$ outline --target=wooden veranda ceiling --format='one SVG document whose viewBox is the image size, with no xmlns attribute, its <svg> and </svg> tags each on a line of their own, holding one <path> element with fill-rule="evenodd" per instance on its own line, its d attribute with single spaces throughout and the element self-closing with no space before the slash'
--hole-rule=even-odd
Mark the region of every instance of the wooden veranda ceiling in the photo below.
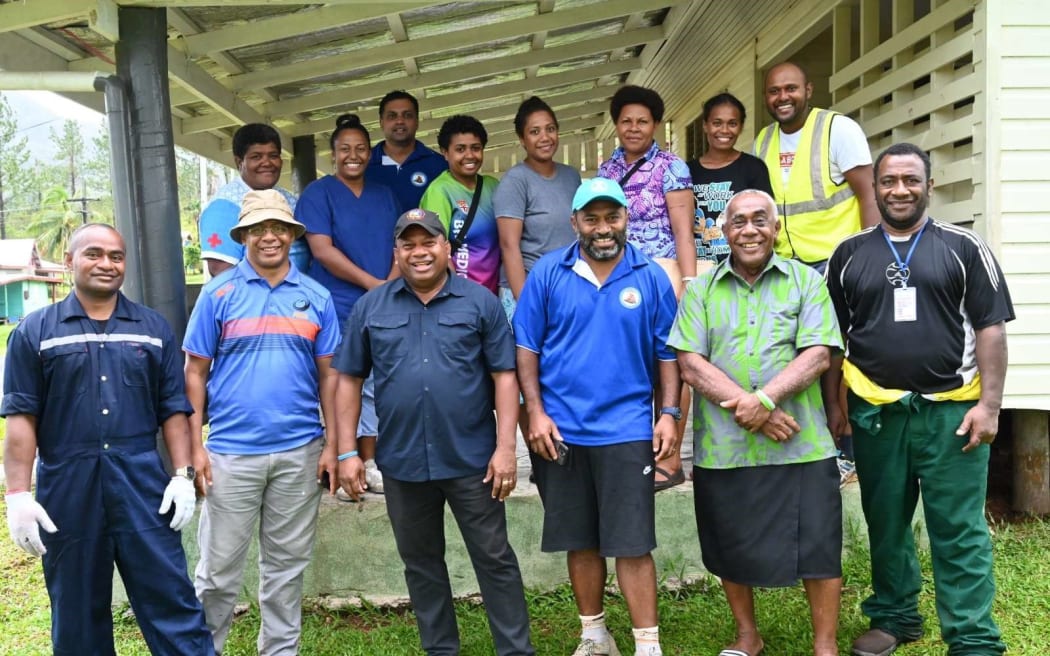
<svg viewBox="0 0 1050 656">
<path fill-rule="evenodd" d="M 378 137 L 378 99 L 391 89 L 406 89 L 421 98 L 421 139 L 431 142 L 444 117 L 457 113 L 472 113 L 489 127 L 491 149 L 515 147 L 511 119 L 518 103 L 528 95 L 539 94 L 558 111 L 564 137 L 577 142 L 595 137 L 607 124 L 607 100 L 615 88 L 643 70 L 672 34 L 684 0 L 549 0 L 482 2 L 389 1 L 385 3 L 336 1 L 325 4 L 306 4 L 276 0 L 248 2 L 239 0 L 22 0 L 0 3 L 0 50 L 11 49 L 15 36 L 46 52 L 58 71 L 113 71 L 118 5 L 162 7 L 167 11 L 169 74 L 176 143 L 207 156 L 226 160 L 231 132 L 244 122 L 267 121 L 277 126 L 290 144 L 291 137 L 316 134 L 320 151 L 337 114 L 357 112 Z M 0 68 L 18 68 L 18 54 L 0 55 Z"/>
</svg>

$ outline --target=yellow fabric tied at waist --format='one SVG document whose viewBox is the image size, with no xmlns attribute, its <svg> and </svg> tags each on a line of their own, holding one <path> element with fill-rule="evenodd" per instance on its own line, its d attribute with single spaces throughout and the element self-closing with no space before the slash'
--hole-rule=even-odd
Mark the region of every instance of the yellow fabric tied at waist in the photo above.
<svg viewBox="0 0 1050 656">
<path fill-rule="evenodd" d="M 843 363 L 843 375 L 848 387 L 855 394 L 873 405 L 884 405 L 896 402 L 912 392 L 904 390 L 881 387 L 870 379 L 847 359 Z M 919 395 L 931 401 L 974 401 L 979 400 L 981 392 L 980 375 L 978 371 L 969 382 L 957 388 L 946 391 Z"/>
</svg>

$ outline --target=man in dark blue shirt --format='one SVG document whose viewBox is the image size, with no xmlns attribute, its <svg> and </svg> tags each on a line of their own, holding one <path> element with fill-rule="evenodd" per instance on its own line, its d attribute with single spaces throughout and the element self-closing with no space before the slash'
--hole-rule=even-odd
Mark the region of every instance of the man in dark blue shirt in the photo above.
<svg viewBox="0 0 1050 656">
<path fill-rule="evenodd" d="M 425 652 L 432 656 L 458 654 L 460 645 L 444 555 L 444 504 L 447 500 L 458 523 L 472 561 L 487 612 L 497 655 L 532 655 L 527 612 L 517 559 L 508 541 L 503 501 L 516 485 L 515 437 L 518 402 L 513 336 L 499 300 L 484 287 L 449 274 L 450 246 L 438 215 L 417 208 L 402 215 L 395 226 L 395 258 L 403 276 L 368 292 L 353 307 L 334 366 L 340 373 L 336 396 L 340 485 L 355 500 L 365 489 L 363 465 L 357 454 L 356 435 L 363 380 L 374 371 L 380 437 L 376 445 L 376 461 L 384 479 L 387 507 Z"/>
<path fill-rule="evenodd" d="M 402 90 L 388 92 L 381 100 L 379 108 L 380 125 L 385 138 L 374 146 L 365 175 L 368 182 L 382 184 L 391 188 L 401 207 L 406 210 L 419 207 L 422 195 L 430 183 L 449 167 L 444 156 L 418 141 L 416 135 L 419 124 L 419 102 L 414 96 Z"/>
<path fill-rule="evenodd" d="M 29 314 L 10 336 L 0 414 L 8 419 L 4 459 L 9 528 L 16 544 L 32 555 L 41 556 L 51 607 L 53 653 L 114 655 L 110 606 L 114 560 L 118 567 L 136 617 L 152 654 L 212 654 L 211 639 L 189 578 L 179 532 L 193 516 L 195 497 L 188 415 L 192 411 L 184 392 L 181 358 L 170 327 L 158 313 L 128 300 L 118 291 L 124 279 L 125 247 L 119 232 L 106 224 L 87 224 L 73 233 L 64 264 L 73 272 L 73 292 L 64 301 Z M 176 475 L 166 474 L 155 444 L 160 426 Z M 33 459 L 39 450 L 36 499 L 29 492 Z"/>
</svg>

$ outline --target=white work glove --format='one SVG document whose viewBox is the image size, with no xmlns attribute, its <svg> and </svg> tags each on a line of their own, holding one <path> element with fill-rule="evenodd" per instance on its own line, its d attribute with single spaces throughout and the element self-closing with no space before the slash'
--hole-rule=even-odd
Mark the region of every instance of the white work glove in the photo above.
<svg viewBox="0 0 1050 656">
<path fill-rule="evenodd" d="M 157 512 L 164 515 L 174 503 L 174 517 L 169 526 L 176 531 L 180 531 L 189 523 L 195 510 L 196 494 L 193 482 L 183 476 L 176 476 L 171 479 L 165 490 L 161 506 Z"/>
<path fill-rule="evenodd" d="M 40 538 L 39 527 L 50 533 L 55 533 L 58 529 L 42 506 L 35 500 L 29 491 L 6 495 L 8 525 L 12 540 L 17 546 L 33 556 L 41 556 L 47 551 Z"/>
</svg>

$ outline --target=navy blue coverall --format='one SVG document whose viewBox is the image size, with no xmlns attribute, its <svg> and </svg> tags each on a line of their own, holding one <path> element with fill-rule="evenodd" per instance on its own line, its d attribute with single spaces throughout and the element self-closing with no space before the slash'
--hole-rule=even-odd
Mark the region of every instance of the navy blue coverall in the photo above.
<svg viewBox="0 0 1050 656">
<path fill-rule="evenodd" d="M 212 655 L 212 639 L 188 575 L 180 534 L 168 527 L 171 517 L 157 513 L 169 479 L 156 448 L 157 427 L 174 414 L 193 412 L 185 394 L 180 354 L 169 326 L 159 314 L 120 295 L 113 315 L 102 325 L 89 319 L 75 295 L 28 315 L 10 336 L 0 416 L 22 414 L 35 416 L 38 458 L 36 497 L 59 529 L 55 534 L 43 533 L 43 569 L 51 604 L 54 654 L 114 655 L 111 608 L 113 567 L 115 562 L 152 655 Z"/>
</svg>

